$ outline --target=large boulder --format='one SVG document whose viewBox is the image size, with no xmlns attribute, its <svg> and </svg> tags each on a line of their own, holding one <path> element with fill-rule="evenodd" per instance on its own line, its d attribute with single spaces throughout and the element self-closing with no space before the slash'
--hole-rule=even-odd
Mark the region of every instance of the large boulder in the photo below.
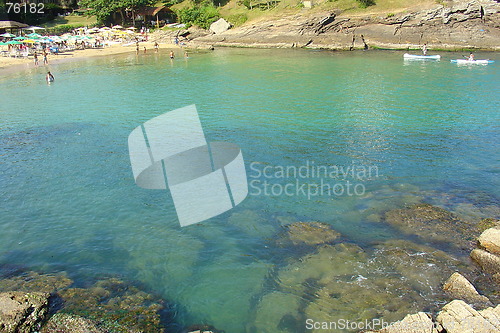
<svg viewBox="0 0 500 333">
<path fill-rule="evenodd" d="M 494 308 L 488 308 L 481 311 L 477 311 L 462 300 L 454 300 L 443 307 L 443 308 L 435 320 L 444 328 L 447 333 L 495 333 L 500 331 L 500 305 Z"/>
<path fill-rule="evenodd" d="M 215 34 L 219 34 L 224 32 L 228 30 L 229 29 L 231 25 L 225 19 L 221 18 L 215 22 L 211 24 L 209 30 Z"/>
<path fill-rule="evenodd" d="M 47 293 L 35 292 L 31 293 L 19 292 L 8 292 L 0 294 L 0 332 L 5 333 L 20 333 L 31 332 L 38 329 L 40 325 L 44 320 L 47 314 L 48 308 L 48 299 L 50 295 Z"/>
<path fill-rule="evenodd" d="M 473 285 L 463 276 L 460 273 L 456 272 L 451 275 L 451 277 L 443 284 L 443 289 L 451 298 L 455 299 L 459 299 L 464 301 L 469 304 L 473 305 L 476 307 L 482 308 L 493 305 L 488 298 L 484 296 L 479 294 Z"/>
<path fill-rule="evenodd" d="M 493 254 L 500 254 L 500 229 L 498 228 L 491 228 L 486 230 L 479 236 L 478 241 L 480 247 Z"/>
</svg>

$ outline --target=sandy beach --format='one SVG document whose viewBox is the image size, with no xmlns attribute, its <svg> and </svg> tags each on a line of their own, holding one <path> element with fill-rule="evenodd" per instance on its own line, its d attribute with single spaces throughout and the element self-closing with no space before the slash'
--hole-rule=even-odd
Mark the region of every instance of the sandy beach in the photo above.
<svg viewBox="0 0 500 333">
<path fill-rule="evenodd" d="M 53 64 L 85 58 L 99 56 L 106 56 L 132 52 L 136 52 L 135 45 L 123 46 L 119 44 L 115 44 L 101 48 L 91 48 L 83 50 L 75 50 L 61 53 L 57 55 L 49 55 L 48 58 L 49 64 Z M 35 67 L 33 57 L 25 58 L 0 57 L 0 73 L 3 75 L 14 71 L 31 68 Z M 169 43 L 159 43 L 159 52 L 168 55 L 169 50 L 180 50 L 179 46 Z M 148 53 L 154 53 L 154 42 L 140 42 L 140 54 L 144 53 L 144 47 L 146 47 Z M 41 58 L 39 58 L 39 67 L 44 66 Z"/>
</svg>

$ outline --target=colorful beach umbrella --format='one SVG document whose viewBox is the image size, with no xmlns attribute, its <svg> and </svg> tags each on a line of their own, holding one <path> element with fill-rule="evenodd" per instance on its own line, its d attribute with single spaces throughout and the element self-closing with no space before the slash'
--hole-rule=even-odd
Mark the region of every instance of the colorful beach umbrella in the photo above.
<svg viewBox="0 0 500 333">
<path fill-rule="evenodd" d="M 22 42 L 24 43 L 28 43 L 32 44 L 38 42 L 32 39 L 27 39 Z"/>
<path fill-rule="evenodd" d="M 22 42 L 13 40 L 13 41 L 6 42 L 6 44 L 12 45 L 23 44 Z"/>
<path fill-rule="evenodd" d="M 0 34 L 1 37 L 4 37 L 11 38 L 16 36 L 10 33 L 3 33 L 5 34 Z"/>
<path fill-rule="evenodd" d="M 12 39 L 16 40 L 19 41 L 20 40 L 24 40 L 28 38 L 21 36 L 18 37 Z"/>
<path fill-rule="evenodd" d="M 4 45 L 8 45 L 8 44 L 4 42 L 0 42 L 0 46 Z"/>
</svg>

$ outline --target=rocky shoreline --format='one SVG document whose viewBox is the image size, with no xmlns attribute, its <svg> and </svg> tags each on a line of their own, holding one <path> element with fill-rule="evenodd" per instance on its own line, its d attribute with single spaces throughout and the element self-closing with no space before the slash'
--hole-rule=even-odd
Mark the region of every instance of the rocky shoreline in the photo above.
<svg viewBox="0 0 500 333">
<path fill-rule="evenodd" d="M 216 33 L 191 29 L 180 32 L 180 36 L 186 37 L 188 47 L 200 48 L 225 47 L 284 48 L 304 48 L 342 50 L 365 49 L 415 49 L 426 43 L 431 50 L 452 50 L 477 49 L 493 51 L 500 50 L 500 3 L 493 0 L 474 0 L 472 1 L 453 1 L 427 10 L 386 14 L 358 15 L 354 16 L 340 12 L 309 12 L 305 10 L 298 14 L 275 19 L 248 23 L 241 26 Z M 161 32 L 153 38 L 159 38 L 178 32 Z"/>
<path fill-rule="evenodd" d="M 443 284 L 443 289 L 453 300 L 445 305 L 435 317 L 423 312 L 407 315 L 404 319 L 378 331 L 367 331 L 367 333 L 403 333 L 407 332 L 418 333 L 494 333 L 500 331 L 500 305 L 495 305 L 485 296 L 479 294 L 474 285 L 457 271 Z M 484 231 L 477 240 L 479 246 L 471 252 L 470 256 L 475 263 L 480 266 L 484 273 L 489 276 L 497 288 L 500 281 L 500 226 L 496 220 L 497 225 Z"/>
<path fill-rule="evenodd" d="M 393 325 L 377 328 L 379 333 L 433 333 L 500 332 L 500 311 L 498 287 L 500 280 L 500 222 L 496 219 L 499 206 L 488 204 L 481 207 L 483 214 L 492 214 L 495 218 L 471 219 L 406 195 L 404 201 L 409 203 L 400 208 L 383 208 L 379 212 L 367 207 L 373 214 L 369 217 L 375 223 L 384 223 L 394 228 L 402 237 L 375 242 L 371 246 L 355 244 L 328 224 L 314 221 L 302 222 L 276 216 L 275 222 L 281 225 L 280 231 L 269 239 L 269 249 L 286 255 L 269 272 L 266 283 L 272 287 L 259 292 L 246 327 L 249 332 L 291 333 L 304 326 L 309 317 L 324 324 L 348 318 L 352 322 L 369 322 L 377 319 Z M 172 318 L 166 318 L 167 301 L 143 290 L 135 284 L 112 277 L 86 283 L 83 288 L 64 273 L 52 274 L 10 271 L 0 266 L 0 333 L 159 333 L 163 332 L 204 333 L 222 332 L 209 325 L 198 325 L 183 327 Z M 245 212 L 238 212 L 232 220 L 245 217 Z M 394 193 L 383 187 L 379 195 Z M 325 331 L 312 329 L 305 331 L 318 332 Z M 450 195 L 443 195 L 449 201 Z"/>
</svg>

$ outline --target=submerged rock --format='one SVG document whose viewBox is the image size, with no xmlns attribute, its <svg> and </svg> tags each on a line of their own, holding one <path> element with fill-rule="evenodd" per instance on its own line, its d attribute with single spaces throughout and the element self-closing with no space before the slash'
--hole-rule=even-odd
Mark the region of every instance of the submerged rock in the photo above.
<svg viewBox="0 0 500 333">
<path fill-rule="evenodd" d="M 38 292 L 53 293 L 68 287 L 74 282 L 63 273 L 57 274 L 40 274 L 32 271 L 21 275 L 0 280 L 0 291 L 13 291 Z"/>
<path fill-rule="evenodd" d="M 405 240 L 390 240 L 378 245 L 370 267 L 370 271 L 378 271 L 379 274 L 395 274 L 401 276 L 406 282 L 407 287 L 417 291 L 424 298 L 429 299 L 444 298 L 444 294 L 440 291 L 442 285 L 451 274 L 458 270 L 467 270 L 466 264 L 452 256 L 444 252 L 428 246 L 419 244 Z"/>
<path fill-rule="evenodd" d="M 325 223 L 315 222 L 297 222 L 285 226 L 285 231 L 281 238 L 277 240 L 278 245 L 318 245 L 332 242 L 333 241 L 340 237 L 340 233 L 332 229 L 331 226 Z"/>
<path fill-rule="evenodd" d="M 308 317 L 316 321 L 337 322 L 342 319 L 357 322 L 378 318 L 388 322 L 400 320 L 409 312 L 436 308 L 438 302 L 444 302 L 447 297 L 441 289 L 442 284 L 457 268 L 462 267 L 463 263 L 442 251 L 426 246 L 403 240 L 391 240 L 378 245 L 371 255 L 357 245 L 344 243 L 334 245 L 326 244 L 319 247 L 315 253 L 309 254 L 291 262 L 277 272 L 276 282 L 279 290 L 263 296 L 257 307 L 254 326 L 258 332 L 296 332 Z M 429 305 L 429 298 L 436 302 Z"/>
<path fill-rule="evenodd" d="M 305 256 L 287 266 L 279 271 L 277 281 L 284 290 L 304 292 L 308 287 L 311 282 L 323 284 L 327 283 L 337 276 L 341 275 L 352 274 L 357 275 L 366 272 L 362 267 L 367 261 L 366 253 L 357 245 L 345 243 L 334 245 L 325 245 L 319 248 L 316 253 Z"/>
<path fill-rule="evenodd" d="M 258 305 L 256 310 L 255 319 L 253 325 L 247 330 L 251 332 L 268 333 L 292 333 L 296 332 L 297 323 L 303 323 L 299 309 L 301 300 L 299 296 L 290 293 L 275 291 L 263 296 Z"/>
<path fill-rule="evenodd" d="M 103 329 L 99 328 L 94 322 L 88 319 L 79 316 L 63 313 L 58 313 L 51 317 L 40 331 L 40 333 L 107 333 Z"/>
<path fill-rule="evenodd" d="M 44 321 L 48 311 L 48 299 L 50 295 L 47 293 L 36 292 L 28 293 L 17 291 L 0 293 L 0 332 L 5 333 L 20 333 L 31 332 L 39 328 L 41 323 Z"/>
<path fill-rule="evenodd" d="M 99 281 L 89 288 L 71 288 L 64 290 L 59 293 L 64 301 L 64 306 L 62 312 L 76 315 L 91 319 L 109 332 L 130 332 L 134 331 L 151 332 L 162 332 L 163 330 L 160 321 L 160 316 L 159 312 L 163 307 L 162 301 L 145 292 L 140 290 L 136 287 L 115 278 L 111 278 Z"/>
<path fill-rule="evenodd" d="M 427 204 L 417 204 L 407 208 L 390 210 L 385 215 L 385 221 L 397 228 L 406 234 L 411 234 L 416 235 L 425 240 L 436 242 L 444 242 L 453 246 L 464 247 L 470 247 L 469 245 L 473 240 L 475 236 L 473 230 L 475 230 L 471 224 L 458 219 L 455 215 L 441 208 Z"/>
<path fill-rule="evenodd" d="M 483 308 L 493 305 L 488 298 L 484 296 L 479 294 L 473 285 L 463 276 L 460 273 L 456 272 L 451 275 L 451 276 L 445 283 L 443 286 L 443 290 L 453 299 L 459 299 L 464 301 L 472 305 L 477 308 Z"/>
</svg>

